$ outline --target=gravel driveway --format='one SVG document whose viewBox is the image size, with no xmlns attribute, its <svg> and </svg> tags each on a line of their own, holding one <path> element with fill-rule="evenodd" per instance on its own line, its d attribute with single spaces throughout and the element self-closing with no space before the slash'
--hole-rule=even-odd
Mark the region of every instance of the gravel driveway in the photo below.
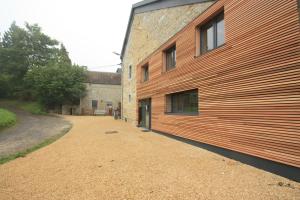
<svg viewBox="0 0 300 200">
<path fill-rule="evenodd" d="M 0 157 L 6 156 L 17 152 L 25 150 L 44 141 L 44 140 L 53 136 L 61 133 L 65 129 L 66 129 L 72 125 L 69 122 L 60 117 L 47 115 L 48 116 L 33 115 L 20 109 L 13 107 L 9 106 L 5 106 L 1 105 L 17 114 L 17 124 L 10 128 L 0 131 Z"/>
<path fill-rule="evenodd" d="M 24 158 L 20 158 L 0 166 L 0 199 L 11 200 L 15 199 L 30 200 L 44 199 L 51 200 L 103 200 L 134 199 L 138 200 L 149 199 L 157 200 L 176 199 L 189 199 L 224 200 L 229 199 L 260 200 L 283 200 L 300 199 L 300 184 L 281 177 L 226 158 L 197 147 L 150 132 L 143 132 L 127 123 L 120 121 L 116 121 L 109 117 L 67 116 L 66 118 L 74 124 L 70 132 L 54 143 L 30 154 Z"/>
</svg>

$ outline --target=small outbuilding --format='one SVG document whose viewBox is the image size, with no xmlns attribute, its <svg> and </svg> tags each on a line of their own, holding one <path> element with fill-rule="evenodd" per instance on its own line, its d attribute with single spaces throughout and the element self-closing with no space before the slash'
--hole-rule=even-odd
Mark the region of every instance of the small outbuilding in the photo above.
<svg viewBox="0 0 300 200">
<path fill-rule="evenodd" d="M 64 105 L 62 108 L 62 114 L 81 115 L 113 115 L 114 110 L 120 110 L 121 102 L 121 74 L 119 73 L 104 72 L 88 71 L 87 74 L 87 78 L 85 83 L 86 85 L 86 95 L 80 99 L 80 103 L 78 106 L 74 106 Z"/>
</svg>

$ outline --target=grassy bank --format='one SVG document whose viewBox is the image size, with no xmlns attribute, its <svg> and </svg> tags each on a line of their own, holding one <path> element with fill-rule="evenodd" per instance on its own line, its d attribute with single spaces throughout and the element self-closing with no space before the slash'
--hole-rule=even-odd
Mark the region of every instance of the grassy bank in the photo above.
<svg viewBox="0 0 300 200">
<path fill-rule="evenodd" d="M 31 113 L 34 114 L 41 115 L 45 115 L 47 114 L 46 110 L 40 103 L 36 102 L 23 101 L 13 100 L 2 99 L 1 101 L 0 99 L 0 104 L 11 106 L 13 106 L 21 109 Z"/>
<path fill-rule="evenodd" d="M 71 126 L 61 131 L 61 133 L 45 140 L 42 142 L 32 147 L 20 152 L 3 157 L 0 157 L 0 165 L 15 159 L 20 157 L 24 157 L 28 154 L 39 149 L 48 145 L 54 142 L 60 138 L 68 132 L 73 127 Z"/>
<path fill-rule="evenodd" d="M 29 112 L 33 114 L 42 115 L 48 114 L 47 113 L 42 105 L 36 102 L 22 102 L 19 107 L 24 110 Z"/>
<path fill-rule="evenodd" d="M 15 124 L 16 122 L 16 115 L 12 112 L 9 111 L 5 109 L 0 108 L 0 129 L 6 128 L 11 126 Z"/>
</svg>

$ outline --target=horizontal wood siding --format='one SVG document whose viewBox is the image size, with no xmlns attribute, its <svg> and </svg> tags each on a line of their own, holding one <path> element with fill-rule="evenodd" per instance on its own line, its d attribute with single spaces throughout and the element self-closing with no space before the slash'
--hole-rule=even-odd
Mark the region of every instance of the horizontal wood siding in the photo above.
<svg viewBox="0 0 300 200">
<path fill-rule="evenodd" d="M 152 97 L 152 129 L 248 154 L 290 165 L 300 167 L 300 37 L 299 14 L 297 0 L 274 0 L 270 1 L 262 0 L 220 0 L 198 17 L 140 64 L 137 69 L 137 99 L 142 99 L 148 97 Z M 196 27 L 211 18 L 224 8 L 225 32 L 225 45 L 201 56 L 195 57 L 196 47 Z M 165 94 L 198 88 L 199 92 L 199 116 L 172 115 L 165 114 Z M 163 50 L 176 41 L 177 57 L 177 64 L 175 69 L 163 73 Z M 141 83 L 141 66 L 149 61 L 149 81 Z"/>
</svg>

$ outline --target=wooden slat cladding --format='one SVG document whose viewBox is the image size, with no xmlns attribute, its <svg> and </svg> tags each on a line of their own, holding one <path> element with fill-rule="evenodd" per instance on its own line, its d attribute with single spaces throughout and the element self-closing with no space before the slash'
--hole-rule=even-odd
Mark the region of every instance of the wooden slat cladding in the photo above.
<svg viewBox="0 0 300 200">
<path fill-rule="evenodd" d="M 148 97 L 152 97 L 152 129 L 213 145 L 237 151 L 290 165 L 300 167 L 300 32 L 298 4 L 297 0 L 274 0 L 270 1 L 260 0 L 219 0 L 207 10 L 153 53 L 138 66 L 137 74 L 137 99 L 142 99 Z M 196 28 L 217 14 L 224 9 L 225 31 L 225 45 L 203 55 L 196 57 Z M 195 116 L 175 115 L 165 115 L 165 94 L 188 90 L 196 88 L 199 92 L 199 115 Z M 177 63 L 176 68 L 167 72 L 163 72 L 163 51 L 172 43 L 176 43 Z M 140 83 L 141 66 L 149 61 L 149 82 Z"/>
</svg>

